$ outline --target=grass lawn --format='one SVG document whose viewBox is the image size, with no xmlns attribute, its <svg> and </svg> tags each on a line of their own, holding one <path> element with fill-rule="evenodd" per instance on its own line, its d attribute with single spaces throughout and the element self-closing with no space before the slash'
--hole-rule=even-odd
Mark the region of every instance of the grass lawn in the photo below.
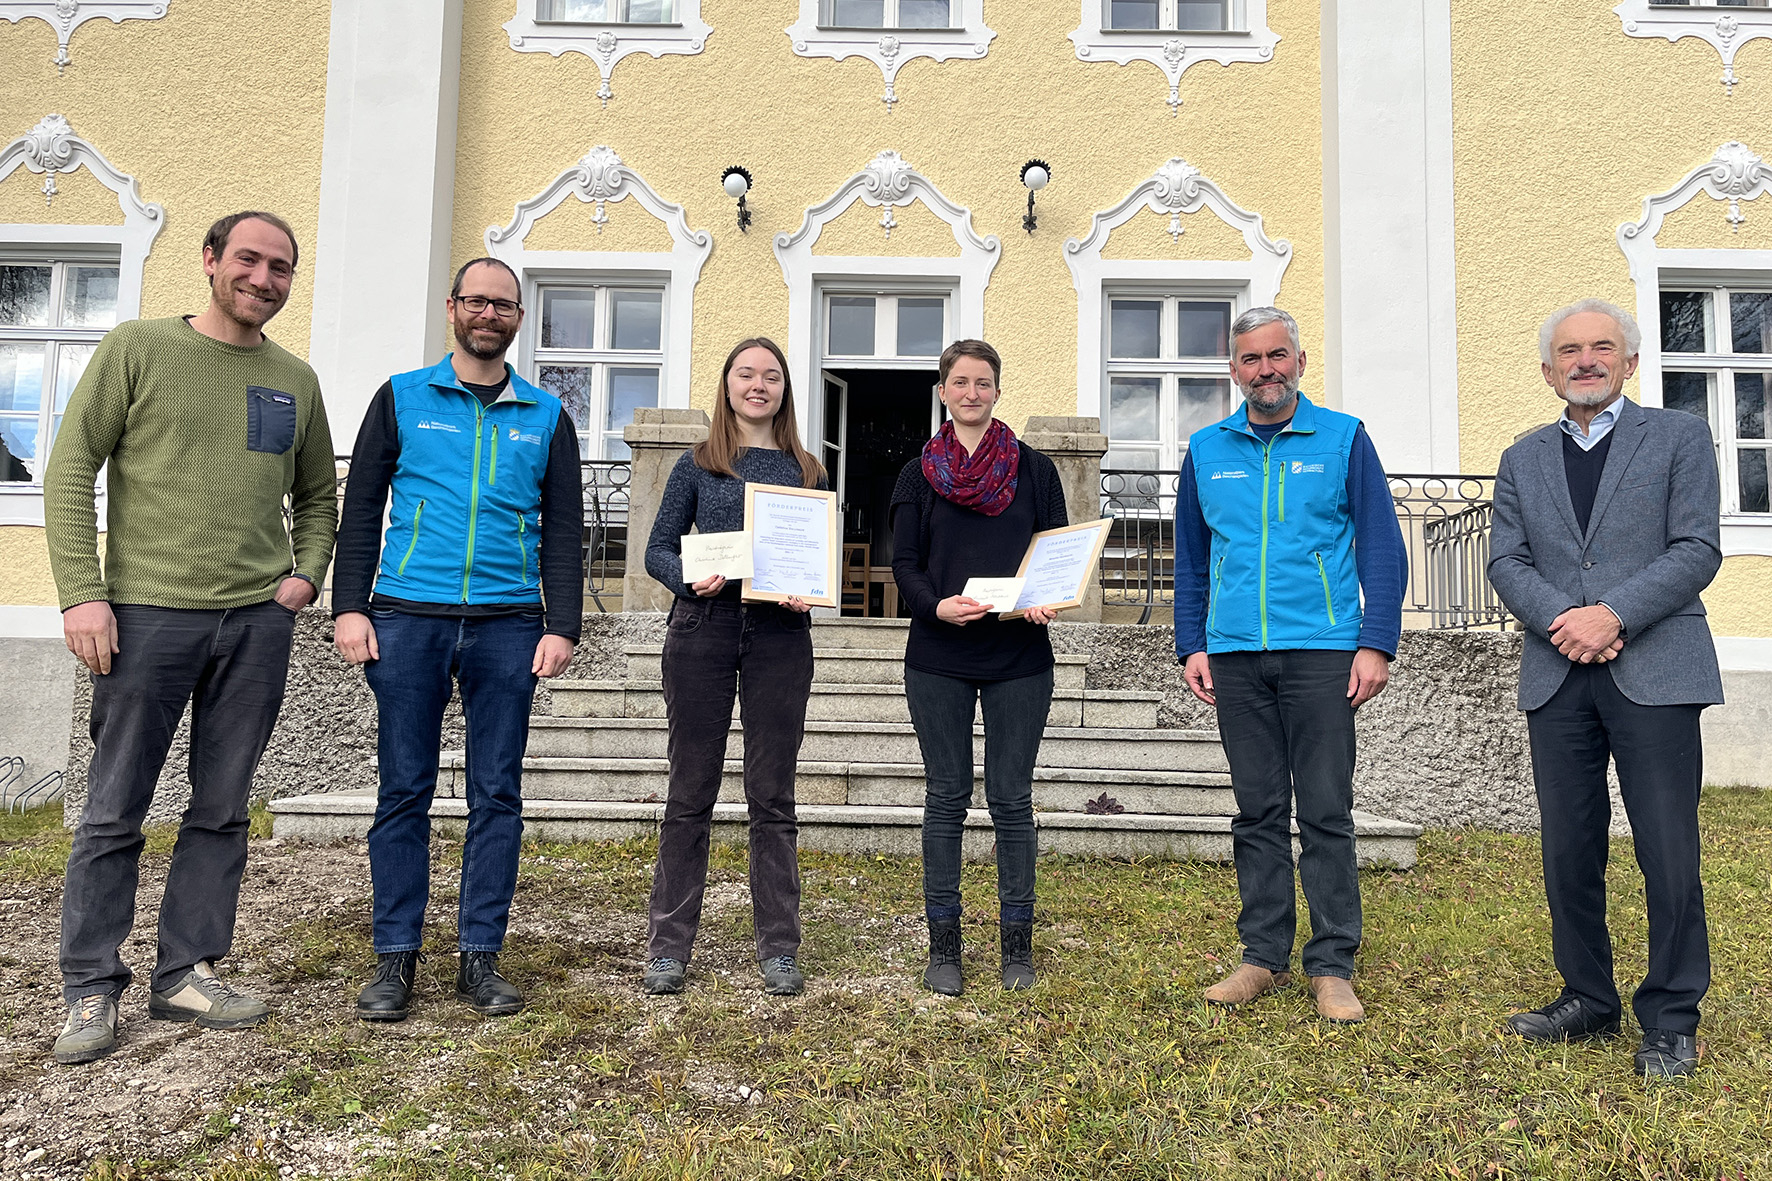
<svg viewBox="0 0 1772 1181">
<path fill-rule="evenodd" d="M 653 845 L 528 846 L 516 908 L 531 924 L 509 942 L 503 964 L 532 1001 L 519 1018 L 479 1022 L 448 999 L 454 958 L 440 954 L 424 964 L 426 1016 L 389 1029 L 361 1027 L 344 1010 L 370 959 L 366 894 L 348 900 L 355 920 L 293 920 L 267 952 L 270 977 L 324 991 L 326 1018 L 276 1020 L 259 1035 L 294 1065 L 220 1091 L 199 1142 L 178 1159 L 97 1158 L 88 1177 L 278 1177 L 296 1143 L 324 1140 L 349 1145 L 349 1174 L 379 1177 L 1326 1178 L 1747 1178 L 1772 1176 L 1772 906 L 1772 793 L 1709 790 L 1702 809 L 1715 982 L 1705 1004 L 1705 1064 L 1690 1082 L 1647 1085 L 1630 1071 L 1637 1030 L 1606 1044 L 1537 1049 L 1499 1031 L 1504 1016 L 1555 995 L 1536 841 L 1471 831 L 1425 835 L 1415 872 L 1364 874 L 1366 938 L 1356 983 L 1372 1017 L 1357 1028 L 1321 1024 L 1301 986 L 1230 1015 L 1204 1005 L 1198 991 L 1237 962 L 1235 877 L 1230 867 L 1063 858 L 1041 862 L 1035 991 L 1006 995 L 996 984 L 994 873 L 985 865 L 966 868 L 968 995 L 936 999 L 914 986 L 924 956 L 918 862 L 803 854 L 806 997 L 764 998 L 748 958 L 742 851 L 719 851 L 689 992 L 652 1000 L 638 994 L 639 938 L 594 937 L 549 915 L 617 915 L 624 934 L 642 930 Z M 1644 903 L 1627 841 L 1615 843 L 1611 906 L 1621 982 L 1640 979 L 1645 953 Z M 67 842 L 38 823 L 5 820 L 0 828 L 0 881 L 54 873 Z M 453 848 L 440 855 L 434 946 L 453 944 Z"/>
</svg>

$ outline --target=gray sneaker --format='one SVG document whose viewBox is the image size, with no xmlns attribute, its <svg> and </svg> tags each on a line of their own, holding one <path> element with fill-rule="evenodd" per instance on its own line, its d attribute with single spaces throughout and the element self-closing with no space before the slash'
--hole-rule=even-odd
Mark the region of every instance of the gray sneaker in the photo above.
<svg viewBox="0 0 1772 1181">
<path fill-rule="evenodd" d="M 799 995 L 804 989 L 804 978 L 797 966 L 796 957 L 792 955 L 781 955 L 758 961 L 767 994 L 779 996 Z"/>
<path fill-rule="evenodd" d="M 686 965 L 681 961 L 668 957 L 658 957 L 649 962 L 642 978 L 643 991 L 650 995 L 667 995 L 680 993 L 683 989 L 686 975 Z"/>
<path fill-rule="evenodd" d="M 168 990 L 150 993 L 149 1014 L 152 1019 L 195 1023 L 204 1029 L 240 1029 L 258 1025 L 269 1017 L 271 1010 L 264 1002 L 241 993 L 217 978 L 210 963 L 200 961 Z"/>
<path fill-rule="evenodd" d="M 117 1003 L 109 995 L 95 994 L 72 1003 L 66 1022 L 54 1045 L 54 1057 L 59 1064 L 70 1065 L 87 1063 L 109 1055 L 117 1048 L 116 1030 L 118 1021 Z"/>
</svg>

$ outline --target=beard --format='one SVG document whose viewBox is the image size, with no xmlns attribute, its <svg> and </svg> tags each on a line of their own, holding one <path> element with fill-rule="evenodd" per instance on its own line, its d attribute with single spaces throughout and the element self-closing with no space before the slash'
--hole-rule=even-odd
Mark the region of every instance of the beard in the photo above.
<svg viewBox="0 0 1772 1181">
<path fill-rule="evenodd" d="M 1264 415 L 1272 415 L 1283 411 L 1296 402 L 1300 381 L 1295 377 L 1265 384 L 1245 386 L 1238 382 L 1238 386 L 1247 403 Z"/>
<path fill-rule="evenodd" d="M 1570 374 L 1565 382 L 1565 387 L 1557 392 L 1569 405 L 1582 408 L 1602 406 L 1614 397 L 1618 391 L 1613 386 L 1610 380 L 1611 375 L 1609 371 L 1602 369 L 1576 371 Z M 1577 378 L 1595 376 L 1608 379 L 1608 385 L 1603 389 L 1591 392 L 1577 392 L 1567 387 Z"/>
<path fill-rule="evenodd" d="M 491 324 L 477 320 L 465 324 L 458 318 L 453 323 L 453 331 L 457 342 L 463 351 L 480 360 L 497 360 L 505 354 L 518 332 L 518 326 L 514 323 L 507 328 L 501 321 Z M 491 346 L 475 341 L 476 332 L 496 334 L 497 342 Z"/>
<path fill-rule="evenodd" d="M 212 277 L 211 282 L 213 304 L 228 318 L 249 329 L 259 330 L 281 310 L 287 298 L 277 299 L 274 293 L 268 293 L 243 280 L 233 280 L 224 291 L 217 290 L 216 283 Z M 271 295 L 271 303 L 261 303 L 251 298 L 249 294 Z"/>
</svg>

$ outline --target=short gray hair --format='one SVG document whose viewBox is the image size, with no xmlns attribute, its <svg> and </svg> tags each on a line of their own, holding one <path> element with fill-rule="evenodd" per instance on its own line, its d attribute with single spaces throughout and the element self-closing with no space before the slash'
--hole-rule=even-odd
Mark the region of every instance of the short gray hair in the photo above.
<svg viewBox="0 0 1772 1181">
<path fill-rule="evenodd" d="M 1294 318 L 1284 310 L 1271 306 L 1250 308 L 1237 317 L 1231 328 L 1230 339 L 1234 351 L 1234 342 L 1239 337 L 1271 323 L 1281 323 L 1286 326 L 1291 344 L 1295 352 L 1301 350 L 1298 326 Z"/>
<path fill-rule="evenodd" d="M 1547 365 L 1552 362 L 1552 342 L 1556 329 L 1567 319 L 1577 314 L 1598 313 L 1612 318 L 1620 327 L 1627 356 L 1638 356 L 1642 340 L 1642 331 L 1634 317 L 1623 309 L 1607 301 L 1596 298 L 1585 298 L 1557 310 L 1545 319 L 1539 331 L 1540 360 Z"/>
</svg>

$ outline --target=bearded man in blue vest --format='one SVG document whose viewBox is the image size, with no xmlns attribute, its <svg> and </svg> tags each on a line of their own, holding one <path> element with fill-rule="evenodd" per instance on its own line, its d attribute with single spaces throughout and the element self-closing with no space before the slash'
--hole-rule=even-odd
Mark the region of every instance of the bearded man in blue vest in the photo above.
<svg viewBox="0 0 1772 1181">
<path fill-rule="evenodd" d="M 394 376 L 375 394 L 359 431 L 346 490 L 334 576 L 335 643 L 346 660 L 363 665 L 378 706 L 379 801 L 369 835 L 377 973 L 357 998 L 356 1014 L 366 1021 L 398 1021 L 409 1012 L 429 891 L 429 811 L 436 786 L 444 711 L 458 682 L 466 721 L 465 777 L 468 814 L 459 893 L 457 998 L 484 1016 L 518 1013 L 523 995 L 497 971 L 515 886 L 522 824 L 521 771 L 536 680 L 563 672 L 580 633 L 582 600 L 580 464 L 576 428 L 558 398 L 521 379 L 503 359 L 523 320 L 520 283 L 506 263 L 481 257 L 461 267 L 445 305 L 460 349 L 432 367 Z"/>
<path fill-rule="evenodd" d="M 1245 401 L 1235 414 L 1191 436 L 1177 495 L 1174 642 L 1191 692 L 1216 710 L 1238 810 L 1231 831 L 1241 902 L 1238 930 L 1245 951 L 1239 969 L 1204 992 L 1209 1002 L 1233 1007 L 1289 985 L 1296 916 L 1290 823 L 1295 799 L 1301 849 L 1297 870 L 1309 908 L 1311 932 L 1301 963 L 1320 1016 L 1335 1022 L 1359 1022 L 1365 1012 L 1350 983 L 1363 930 L 1352 813 L 1356 710 L 1385 688 L 1399 638 L 1407 558 L 1383 467 L 1359 419 L 1315 405 L 1297 392 L 1307 363 L 1294 318 L 1278 308 L 1245 311 L 1231 327 L 1230 370 Z"/>
</svg>

